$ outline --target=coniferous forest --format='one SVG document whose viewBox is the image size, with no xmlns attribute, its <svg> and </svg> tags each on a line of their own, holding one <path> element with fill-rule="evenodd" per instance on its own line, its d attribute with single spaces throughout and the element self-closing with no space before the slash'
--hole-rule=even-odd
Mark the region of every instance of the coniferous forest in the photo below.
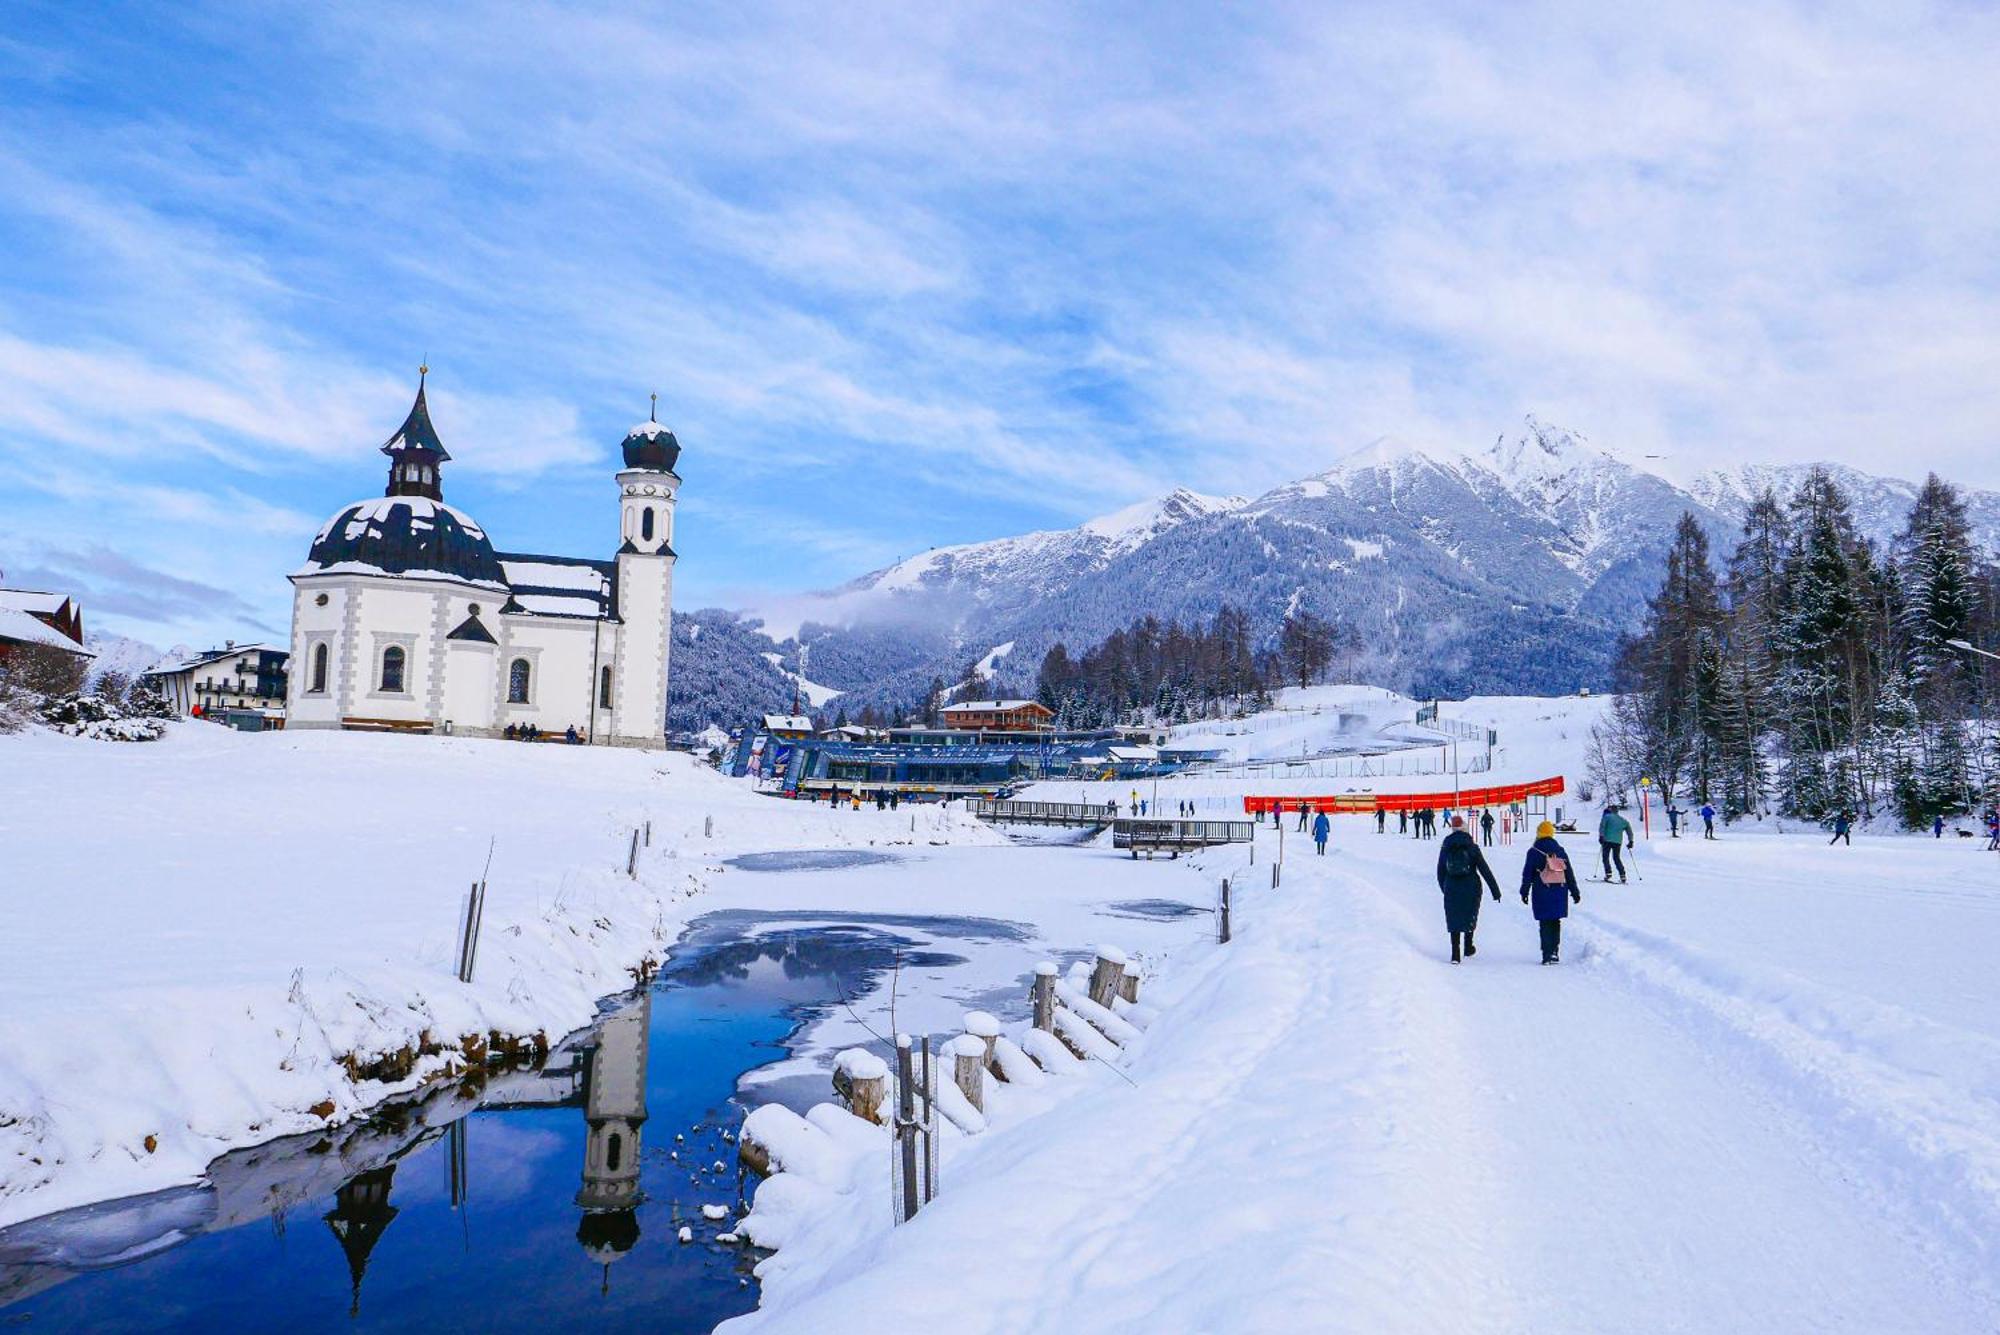
<svg viewBox="0 0 2000 1335">
<path fill-rule="evenodd" d="M 1932 474 L 1919 492 L 1900 533 L 1882 550 L 1857 532 L 1849 497 L 1825 470 L 1814 469 L 1785 498 L 1766 490 L 1749 506 L 1738 545 L 1721 570 L 1711 558 L 1707 536 L 1691 515 L 1681 519 L 1641 631 L 1622 643 L 1617 661 L 1619 698 L 1594 738 L 1594 776 L 1610 794 L 1631 793 L 1641 776 L 1683 804 L 1710 801 L 1727 816 L 1777 813 L 1823 821 L 1845 812 L 1864 819 L 1886 814 L 1916 828 L 1991 804 L 2000 770 L 2000 675 L 1996 663 L 1963 646 L 1991 650 L 2000 615 L 2000 574 L 1971 540 L 1964 503 L 1955 488 Z"/>
</svg>

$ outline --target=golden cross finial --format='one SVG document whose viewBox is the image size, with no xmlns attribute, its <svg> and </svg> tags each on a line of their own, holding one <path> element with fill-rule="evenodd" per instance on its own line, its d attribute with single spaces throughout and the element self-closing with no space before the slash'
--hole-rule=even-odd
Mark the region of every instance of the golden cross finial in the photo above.
<svg viewBox="0 0 2000 1335">
<path fill-rule="evenodd" d="M 657 402 L 658 396 L 656 391 L 649 395 L 651 406 L 648 419 L 657 422 Z"/>
</svg>

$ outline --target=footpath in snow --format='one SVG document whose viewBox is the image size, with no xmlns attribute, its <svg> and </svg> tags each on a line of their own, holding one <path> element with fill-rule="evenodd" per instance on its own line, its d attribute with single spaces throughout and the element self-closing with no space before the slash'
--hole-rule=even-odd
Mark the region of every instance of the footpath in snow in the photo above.
<svg viewBox="0 0 2000 1335">
<path fill-rule="evenodd" d="M 840 1224 L 790 1239 L 766 1267 L 763 1307 L 727 1330 L 805 1332 L 948 1324 L 954 1331 L 1409 1329 L 1524 1331 L 1635 1329 L 1988 1330 L 1999 1324 L 2000 994 L 1987 947 L 2000 923 L 1994 860 L 1963 846 L 1901 839 L 1832 850 L 1811 835 L 1650 842 L 1638 854 L 1644 883 L 1585 886 L 1557 968 L 1539 967 L 1533 922 L 1516 897 L 1518 848 L 1493 853 L 1508 898 L 1486 903 L 1476 959 L 1449 965 L 1431 845 L 1344 820 L 1325 859 L 1290 840 L 1284 885 L 1268 888 L 1269 827 L 1253 873 L 1240 850 L 1203 855 L 1201 871 L 1239 878 L 1235 942 L 1183 954 L 1148 993 L 1158 1013 L 1124 1058 L 1131 1083 L 1088 1068 L 1068 1095 L 949 1148 L 942 1195 L 910 1226 L 887 1228 L 887 1172 L 858 1174 Z"/>
</svg>

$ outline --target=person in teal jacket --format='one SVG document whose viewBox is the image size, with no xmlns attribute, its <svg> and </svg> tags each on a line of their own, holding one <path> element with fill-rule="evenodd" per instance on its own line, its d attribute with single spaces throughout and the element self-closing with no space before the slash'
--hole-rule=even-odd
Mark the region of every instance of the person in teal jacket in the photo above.
<svg viewBox="0 0 2000 1335">
<path fill-rule="evenodd" d="M 1615 865 L 1619 882 L 1624 883 L 1628 880 L 1621 849 L 1631 849 L 1634 845 L 1634 836 L 1630 822 L 1623 817 L 1616 804 L 1606 808 L 1600 821 L 1598 832 L 1604 879 L 1609 882 Z"/>
</svg>

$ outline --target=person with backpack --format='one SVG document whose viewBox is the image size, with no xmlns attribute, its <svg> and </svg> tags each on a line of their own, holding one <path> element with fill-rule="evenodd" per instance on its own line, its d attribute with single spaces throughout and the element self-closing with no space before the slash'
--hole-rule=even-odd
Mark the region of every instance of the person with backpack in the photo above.
<svg viewBox="0 0 2000 1335">
<path fill-rule="evenodd" d="M 1482 880 L 1497 902 L 1500 896 L 1497 880 L 1472 836 L 1465 830 L 1463 817 L 1453 820 L 1453 829 L 1441 843 L 1436 870 L 1436 879 L 1443 897 L 1447 928 L 1451 942 L 1451 962 L 1456 964 L 1476 953 L 1473 937 L 1477 927 Z"/>
<path fill-rule="evenodd" d="M 1626 883 L 1627 875 L 1622 856 L 1621 843 L 1626 850 L 1635 847 L 1632 827 L 1615 804 L 1605 808 L 1598 830 L 1604 880 L 1609 883 L 1615 862 L 1619 883 Z"/>
<path fill-rule="evenodd" d="M 1330 821 L 1326 812 L 1322 811 L 1316 815 L 1312 825 L 1312 835 L 1316 845 L 1317 855 L 1324 855 L 1330 831 Z"/>
<path fill-rule="evenodd" d="M 1522 902 L 1530 905 L 1538 923 L 1543 965 L 1558 963 L 1562 922 L 1571 903 L 1580 904 L 1581 896 L 1566 849 L 1555 839 L 1554 824 L 1544 819 L 1537 828 L 1535 841 L 1524 859 L 1520 890 Z"/>
<path fill-rule="evenodd" d="M 1481 845 L 1489 847 L 1494 845 L 1493 833 L 1495 824 L 1495 819 L 1490 809 L 1486 809 L 1481 812 L 1479 820 L 1482 834 Z"/>
<path fill-rule="evenodd" d="M 1715 840 L 1714 820 L 1715 812 L 1711 804 L 1704 802 L 1699 812 L 1704 824 L 1704 838 L 1708 840 Z"/>
<path fill-rule="evenodd" d="M 1835 843 L 1844 842 L 1851 848 L 1851 814 L 1844 810 L 1836 815 L 1833 826 L 1833 835 L 1829 842 L 1829 846 Z"/>
</svg>

